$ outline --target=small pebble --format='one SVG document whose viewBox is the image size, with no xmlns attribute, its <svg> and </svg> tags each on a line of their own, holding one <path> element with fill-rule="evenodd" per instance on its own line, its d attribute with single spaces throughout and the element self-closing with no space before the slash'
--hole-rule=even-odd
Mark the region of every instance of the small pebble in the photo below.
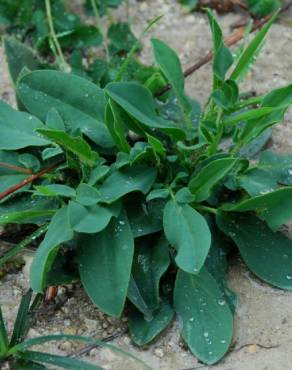
<svg viewBox="0 0 292 370">
<path fill-rule="evenodd" d="M 154 351 L 154 355 L 160 358 L 162 358 L 164 355 L 164 353 L 162 349 L 160 348 L 156 348 Z"/>
</svg>

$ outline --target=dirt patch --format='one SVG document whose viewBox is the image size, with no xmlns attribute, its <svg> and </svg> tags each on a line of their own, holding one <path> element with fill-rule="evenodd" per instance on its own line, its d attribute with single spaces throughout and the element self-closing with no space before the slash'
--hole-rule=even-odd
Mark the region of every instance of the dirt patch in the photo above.
<svg viewBox="0 0 292 370">
<path fill-rule="evenodd" d="M 240 261 L 236 261 L 229 271 L 229 282 L 232 289 L 238 293 L 239 303 L 235 321 L 235 331 L 233 348 L 220 364 L 212 367 L 219 370 L 284 370 L 292 368 L 292 354 L 291 350 L 292 334 L 292 293 L 272 288 L 260 282 L 249 273 Z M 159 14 L 164 14 L 164 17 L 145 39 L 142 58 L 145 62 L 152 63 L 150 37 L 160 38 L 169 43 L 179 54 L 184 66 L 189 66 L 203 56 L 211 45 L 210 32 L 206 17 L 201 14 L 192 15 L 185 13 L 175 0 L 153 0 L 141 2 L 131 0 L 129 11 L 135 33 L 139 35 L 147 22 Z M 58 310 L 46 307 L 41 312 L 37 323 L 30 332 L 30 336 L 63 332 L 74 334 L 79 334 L 103 338 L 123 331 L 126 323 L 126 316 L 119 320 L 108 318 L 94 307 L 79 287 L 69 287 L 67 291 L 61 291 L 58 299 L 63 302 Z M 242 88 L 247 91 L 253 90 L 260 94 L 292 82 L 292 70 L 291 66 L 292 54 L 292 31 L 291 26 L 292 10 L 272 28 L 264 50 L 249 74 Z M 128 335 L 122 335 L 112 342 L 135 355 L 157 370 L 209 369 L 201 364 L 183 347 L 179 337 L 179 322 L 174 322 L 171 328 L 162 336 L 147 348 L 139 349 L 132 345 Z M 28 285 L 28 270 L 32 255 L 26 255 L 27 264 L 23 272 L 8 275 L 0 281 L 0 303 L 4 310 L 10 328 L 15 317 L 17 304 Z M 109 370 L 140 370 L 142 366 L 105 348 L 93 349 L 86 359 Z M 203 104 L 210 90 L 211 73 L 210 64 L 201 69 L 187 80 L 186 87 L 189 94 Z M 286 116 L 285 122 L 273 130 L 273 150 L 284 153 L 292 153 L 292 114 L 291 109 Z M 3 52 L 0 48 L 0 92 L 2 99 L 14 105 L 14 97 L 3 59 Z M 59 345 L 47 344 L 46 349 L 58 353 L 68 354 L 79 349 L 69 341 Z M 231 24 L 242 18 L 242 14 L 229 14 L 218 18 L 227 35 Z M 124 7 L 113 14 L 120 19 L 125 19 L 128 10 Z"/>
</svg>

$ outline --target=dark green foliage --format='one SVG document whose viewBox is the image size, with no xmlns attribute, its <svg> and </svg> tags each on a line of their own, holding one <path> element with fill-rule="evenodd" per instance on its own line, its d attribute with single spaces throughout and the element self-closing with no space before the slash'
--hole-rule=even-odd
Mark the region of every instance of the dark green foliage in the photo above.
<svg viewBox="0 0 292 370">
<path fill-rule="evenodd" d="M 161 40 L 152 39 L 155 66 L 147 67 L 132 59 L 134 38 L 130 36 L 125 40 L 120 40 L 120 34 L 130 30 L 124 25 L 116 24 L 110 28 L 110 53 L 116 55 L 109 61 L 100 60 L 93 62 L 87 70 L 83 69 L 81 51 L 76 49 L 69 58 L 74 74 L 47 69 L 30 71 L 21 67 L 34 68 L 31 51 L 24 51 L 25 58 L 15 66 L 8 57 L 11 73 L 15 76 L 17 96 L 28 113 L 18 112 L 1 102 L 0 170 L 1 191 L 21 181 L 27 171 L 35 172 L 54 164 L 50 172 L 36 178 L 33 189 L 28 185 L 2 198 L 0 224 L 29 222 L 36 227 L 33 235 L 46 234 L 35 254 L 30 276 L 32 289 L 40 294 L 52 281 L 66 282 L 79 278 L 87 293 L 96 306 L 110 315 L 120 316 L 127 304 L 129 315 L 129 328 L 135 344 L 143 345 L 151 341 L 171 323 L 175 313 L 183 320 L 182 336 L 192 352 L 204 363 L 214 364 L 226 353 L 231 343 L 236 296 L 227 286 L 226 276 L 229 250 L 237 248 L 244 261 L 257 276 L 278 287 L 292 290 L 291 241 L 276 231 L 292 217 L 292 163 L 291 156 L 278 156 L 270 152 L 262 153 L 257 162 L 250 160 L 254 153 L 260 151 L 270 134 L 270 128 L 282 120 L 292 101 L 292 85 L 279 88 L 262 97 L 245 101 L 240 95 L 239 84 L 262 46 L 264 39 L 276 16 L 259 32 L 235 62 L 223 39 L 222 32 L 212 12 L 208 11 L 214 46 L 213 73 L 213 87 L 204 110 L 185 94 L 182 68 L 176 53 Z M 26 361 L 50 362 L 46 355 L 26 351 Z M 157 99 L 155 94 L 164 83 L 170 83 L 172 91 Z M 68 250 L 76 263 L 69 272 L 66 262 Z M 12 252 L 13 256 L 30 241 L 29 237 Z M 6 351 L 6 339 L 3 331 L 1 353 Z M 120 57 L 131 49 L 123 65 Z M 13 53 L 9 43 L 5 48 L 9 54 Z M 59 27 L 66 27 L 61 17 Z"/>
</svg>

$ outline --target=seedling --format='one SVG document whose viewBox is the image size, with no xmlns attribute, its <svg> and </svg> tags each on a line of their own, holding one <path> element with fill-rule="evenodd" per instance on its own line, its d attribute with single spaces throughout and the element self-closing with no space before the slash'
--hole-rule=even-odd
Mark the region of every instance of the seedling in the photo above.
<svg viewBox="0 0 292 370">
<path fill-rule="evenodd" d="M 239 92 L 239 84 L 254 61 L 277 14 L 260 31 L 235 60 L 223 40 L 222 32 L 212 12 L 208 11 L 213 40 L 213 88 L 204 109 L 185 94 L 183 73 L 179 59 L 173 50 L 161 40 L 153 39 L 152 44 L 156 66 L 149 77 L 128 81 L 124 74 L 119 74 L 119 81 L 108 83 L 102 89 L 83 77 L 52 70 L 22 71 L 16 81 L 17 96 L 25 111 L 16 111 L 3 102 L 0 106 L 0 140 L 1 173 L 6 182 L 1 181 L 0 224 L 29 223 L 35 225 L 37 235 L 47 232 L 36 252 L 31 270 L 30 281 L 33 290 L 40 294 L 47 286 L 79 280 L 92 301 L 102 312 L 119 317 L 127 304 L 131 338 L 138 346 L 153 341 L 178 315 L 182 323 L 182 337 L 194 355 L 207 364 L 214 364 L 224 356 L 231 344 L 233 333 L 233 315 L 236 305 L 236 295 L 227 287 L 226 274 L 229 253 L 236 249 L 253 273 L 264 281 L 283 289 L 292 290 L 292 241 L 277 231 L 292 217 L 292 155 L 281 156 L 269 151 L 262 151 L 270 136 L 272 126 L 283 121 L 284 115 L 292 101 L 292 85 L 278 88 L 264 96 L 247 98 Z M 171 84 L 172 92 L 154 98 L 161 81 Z M 23 173 L 28 169 L 35 174 L 30 177 Z M 29 239 L 19 247 L 14 250 L 19 252 Z"/>
</svg>

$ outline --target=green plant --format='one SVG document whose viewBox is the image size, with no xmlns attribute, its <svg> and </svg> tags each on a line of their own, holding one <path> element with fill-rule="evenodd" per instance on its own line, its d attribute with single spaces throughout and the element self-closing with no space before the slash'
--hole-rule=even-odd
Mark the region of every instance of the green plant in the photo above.
<svg viewBox="0 0 292 370">
<path fill-rule="evenodd" d="M 3 0 L 0 5 L 0 23 L 3 27 L 6 37 L 6 57 L 12 59 L 14 64 L 21 63 L 18 67 L 18 73 L 24 65 L 31 69 L 59 69 L 65 71 L 70 71 L 103 86 L 114 78 L 123 60 L 124 55 L 129 52 L 137 40 L 131 31 L 129 24 L 116 22 L 111 17 L 108 8 L 117 6 L 123 1 L 104 1 L 90 0 L 84 3 L 84 7 L 91 18 L 90 24 L 82 22 L 80 16 L 70 10 L 69 3 L 64 0 L 48 0 L 44 1 L 36 0 L 14 1 L 14 2 Z M 109 25 L 107 29 L 103 28 L 100 20 L 106 13 L 109 18 Z M 97 47 L 104 52 L 104 57 L 96 58 L 95 53 Z M 141 65 L 136 63 L 131 68 L 137 70 Z M 17 76 L 13 75 L 14 82 Z"/>
<path fill-rule="evenodd" d="M 109 315 L 120 316 L 127 302 L 130 332 L 135 343 L 141 346 L 151 341 L 169 325 L 176 313 L 183 320 L 182 336 L 192 352 L 205 363 L 214 364 L 227 352 L 233 336 L 233 314 L 236 304 L 236 295 L 227 287 L 226 276 L 229 252 L 236 247 L 249 268 L 261 279 L 283 289 L 292 289 L 291 241 L 277 231 L 292 215 L 290 204 L 292 191 L 292 156 L 281 156 L 265 150 L 256 164 L 249 160 L 262 150 L 271 133 L 270 128 L 282 120 L 292 101 L 292 85 L 276 89 L 264 96 L 245 98 L 239 92 L 239 84 L 254 61 L 277 14 L 269 21 L 235 60 L 223 41 L 222 32 L 212 12 L 208 11 L 214 46 L 213 55 L 213 88 L 204 110 L 194 101 L 185 95 L 183 73 L 177 54 L 162 41 L 153 38 L 152 45 L 157 66 L 147 78 L 129 82 L 121 72 L 118 82 L 107 83 L 103 90 L 84 78 L 52 70 L 21 71 L 16 84 L 17 97 L 28 112 L 16 112 L 2 101 L 0 118 L 1 180 L 1 187 L 0 224 L 27 223 L 35 225 L 37 235 L 46 234 L 35 255 L 31 270 L 31 287 L 36 292 L 42 292 L 46 286 L 80 280 L 94 304 Z M 155 95 L 161 76 L 172 86 L 172 91 L 156 100 Z M 10 253 L 18 252 L 33 238 L 28 236 L 27 241 Z M 27 169 L 35 174 L 26 179 Z"/>
<path fill-rule="evenodd" d="M 121 354 L 132 358 L 145 366 L 145 368 L 150 369 L 148 366 L 133 356 L 113 346 L 100 341 L 85 337 L 74 335 L 68 335 L 62 334 L 42 336 L 30 339 L 26 339 L 29 330 L 33 321 L 38 308 L 42 300 L 42 294 L 37 294 L 31 304 L 32 292 L 30 289 L 22 298 L 18 311 L 10 341 L 8 338 L 8 333 L 6 329 L 1 307 L 0 308 L 0 365 L 7 363 L 11 369 L 23 370 L 46 369 L 45 363 L 56 367 L 66 369 L 103 370 L 98 366 L 73 358 L 42 352 L 31 350 L 32 346 L 40 345 L 52 341 L 58 342 L 66 340 L 77 341 L 98 346 L 106 346 Z"/>
<path fill-rule="evenodd" d="M 254 16 L 258 18 L 264 17 L 270 14 L 275 11 L 281 7 L 281 1 L 279 0 L 234 0 L 212 0 L 208 1 L 190 0 L 180 0 L 178 1 L 190 11 L 196 10 L 201 7 L 212 7 L 222 12 L 226 12 L 232 10 L 236 6 L 241 6 Z"/>
</svg>

